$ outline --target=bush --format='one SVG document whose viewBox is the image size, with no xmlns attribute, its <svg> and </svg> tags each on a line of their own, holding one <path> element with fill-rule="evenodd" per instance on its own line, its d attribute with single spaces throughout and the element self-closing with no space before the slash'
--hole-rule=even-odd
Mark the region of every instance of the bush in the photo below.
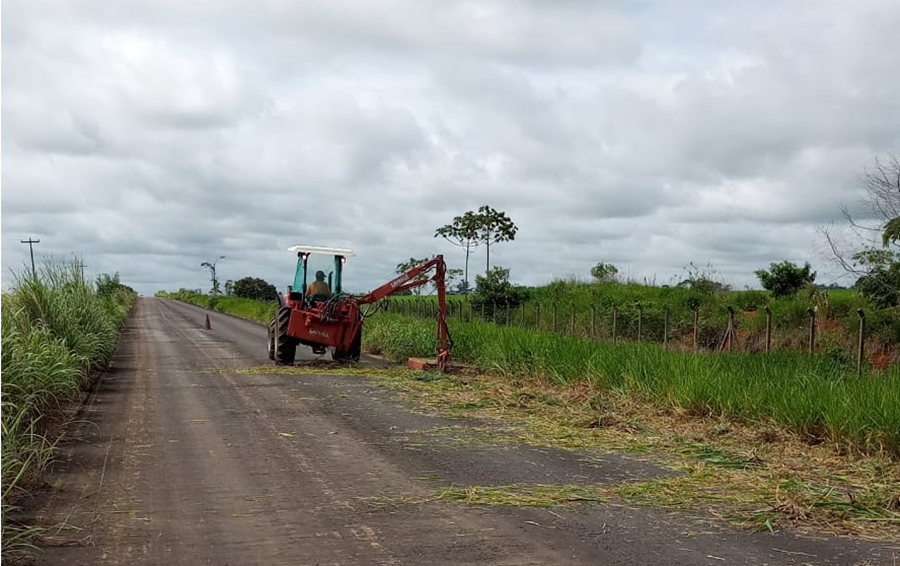
<svg viewBox="0 0 900 566">
<path fill-rule="evenodd" d="M 802 269 L 789 261 L 778 263 L 772 263 L 769 270 L 757 270 L 755 273 L 765 289 L 771 292 L 773 297 L 778 298 L 793 295 L 805 287 L 813 284 L 817 273 L 811 271 L 811 266 L 807 262 Z"/>
<path fill-rule="evenodd" d="M 494 308 L 516 308 L 527 299 L 527 293 L 524 288 L 512 285 L 509 281 L 510 270 L 497 266 L 490 269 L 485 276 L 476 275 L 477 292 L 472 297 L 472 304 L 475 309 L 483 311 L 486 316 L 494 317 Z"/>
<path fill-rule="evenodd" d="M 276 287 L 260 278 L 246 277 L 234 282 L 232 288 L 232 294 L 236 297 L 256 300 L 261 301 L 276 301 L 278 294 Z"/>
</svg>

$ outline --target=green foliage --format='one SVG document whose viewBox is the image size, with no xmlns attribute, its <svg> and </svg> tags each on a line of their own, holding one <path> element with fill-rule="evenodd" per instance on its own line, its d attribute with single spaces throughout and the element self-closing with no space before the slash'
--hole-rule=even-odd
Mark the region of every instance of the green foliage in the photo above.
<svg viewBox="0 0 900 566">
<path fill-rule="evenodd" d="M 477 239 L 486 246 L 486 275 L 490 269 L 490 246 L 495 243 L 499 243 L 514 240 L 518 229 L 511 219 L 504 212 L 496 210 L 489 206 L 485 205 L 480 207 L 475 215 L 476 219 L 476 224 Z"/>
<path fill-rule="evenodd" d="M 880 308 L 890 308 L 900 305 L 900 255 L 890 250 L 879 249 L 870 247 L 853 255 L 854 262 L 866 269 L 866 274 L 858 278 L 855 284 L 855 288 Z"/>
<path fill-rule="evenodd" d="M 133 290 L 119 282 L 118 276 L 100 275 L 95 288 L 82 280 L 80 265 L 74 263 L 69 265 L 46 265 L 36 278 L 30 274 L 18 277 L 11 293 L 2 295 L 2 364 L 3 370 L 2 407 L 2 457 L 3 509 L 5 513 L 25 488 L 23 484 L 34 480 L 52 458 L 53 440 L 39 435 L 42 423 L 85 384 L 92 369 L 104 366 L 115 352 L 119 327 L 124 321 L 136 296 Z M 2 536 L 4 553 L 17 541 L 22 542 L 21 535 L 4 524 Z"/>
<path fill-rule="evenodd" d="M 857 377 L 846 369 L 846 360 L 834 352 L 821 356 L 782 353 L 767 356 L 743 354 L 697 355 L 668 351 L 650 344 L 608 344 L 487 323 L 461 323 L 451 318 L 451 331 L 455 344 L 453 359 L 506 373 L 544 376 L 548 380 L 564 383 L 587 380 L 598 390 L 619 390 L 665 405 L 683 408 L 694 414 L 730 418 L 749 423 L 776 421 L 816 441 L 823 440 L 862 451 L 900 456 L 900 367 L 884 375 Z M 363 339 L 365 347 L 399 360 L 412 356 L 433 356 L 434 321 L 381 313 L 366 322 Z"/>
<path fill-rule="evenodd" d="M 795 294 L 805 287 L 813 284 L 817 273 L 812 271 L 808 262 L 802 268 L 788 261 L 770 264 L 769 270 L 757 270 L 755 273 L 765 289 L 771 292 L 773 297 L 783 297 Z"/>
<path fill-rule="evenodd" d="M 260 278 L 250 277 L 245 277 L 232 283 L 230 295 L 237 297 L 262 301 L 277 301 L 278 293 L 275 286 Z M 226 290 L 228 287 L 228 282 L 226 282 Z"/>
<path fill-rule="evenodd" d="M 697 267 L 692 261 L 685 269 L 686 277 L 677 286 L 681 288 L 686 288 L 707 295 L 711 295 L 726 292 L 730 290 L 729 286 L 716 279 L 716 270 L 709 264 L 704 268 Z"/>
<path fill-rule="evenodd" d="M 618 274 L 619 272 L 615 265 L 599 262 L 591 270 L 591 276 L 599 283 L 613 283 L 618 281 Z"/>
<path fill-rule="evenodd" d="M 476 275 L 477 290 L 472 299 L 473 307 L 493 316 L 494 307 L 516 307 L 526 300 L 527 294 L 523 288 L 513 285 L 509 280 L 510 270 L 498 266 L 488 270 L 486 276 Z"/>
<path fill-rule="evenodd" d="M 161 291 L 156 293 L 157 297 L 172 299 L 215 311 L 266 324 L 274 316 L 277 309 L 277 302 L 265 302 L 237 297 L 212 297 L 208 295 L 198 294 L 185 288 L 175 292 L 167 292 Z"/>
<path fill-rule="evenodd" d="M 892 243 L 900 244 L 900 217 L 896 217 L 887 222 L 884 229 L 882 241 L 885 248 Z"/>
<path fill-rule="evenodd" d="M 469 288 L 468 268 L 470 253 L 478 246 L 479 242 L 478 227 L 479 219 L 474 212 L 469 211 L 462 215 L 454 217 L 453 221 L 449 224 L 439 227 L 435 232 L 434 237 L 441 237 L 453 244 L 465 250 L 465 267 L 463 273 L 463 280 L 461 284 L 461 289 L 463 293 L 467 292 Z"/>
</svg>

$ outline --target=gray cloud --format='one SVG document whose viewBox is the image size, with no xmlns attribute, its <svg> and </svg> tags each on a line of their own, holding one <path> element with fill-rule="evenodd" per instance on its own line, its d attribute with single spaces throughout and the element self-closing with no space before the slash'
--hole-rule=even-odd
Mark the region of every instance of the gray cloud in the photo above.
<svg viewBox="0 0 900 566">
<path fill-rule="evenodd" d="M 432 234 L 456 215 L 485 203 L 506 211 L 521 228 L 515 242 L 492 248 L 492 261 L 511 268 L 515 280 L 532 285 L 567 276 L 585 277 L 596 261 L 613 261 L 627 274 L 669 283 L 690 263 L 714 265 L 721 276 L 739 286 L 754 284 L 753 270 L 783 259 L 825 265 L 816 227 L 839 217 L 842 204 L 859 211 L 860 176 L 873 157 L 900 149 L 900 82 L 895 73 L 900 8 L 891 0 L 807 3 L 603 2 L 500 0 L 477 4 L 404 0 L 372 2 L 174 2 L 130 2 L 14 0 L 3 5 L 2 249 L 4 271 L 20 268 L 28 255 L 19 238 L 39 236 L 38 256 L 83 256 L 90 273 L 117 271 L 142 291 L 209 286 L 199 262 L 224 254 L 222 277 L 261 276 L 283 287 L 291 277 L 293 258 L 283 249 L 300 242 L 355 247 L 351 286 L 361 292 L 388 279 L 399 260 L 444 252 L 459 267 L 463 254 Z M 483 268 L 484 251 L 471 258 L 473 273 Z"/>
</svg>

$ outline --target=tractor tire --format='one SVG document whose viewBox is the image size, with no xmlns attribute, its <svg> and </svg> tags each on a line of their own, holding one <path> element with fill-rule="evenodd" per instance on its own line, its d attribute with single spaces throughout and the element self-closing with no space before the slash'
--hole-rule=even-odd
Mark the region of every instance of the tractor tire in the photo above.
<svg viewBox="0 0 900 566">
<path fill-rule="evenodd" d="M 349 351 L 344 351 L 336 349 L 333 351 L 332 356 L 335 361 L 352 362 L 359 362 L 361 351 L 361 329 L 352 343 Z"/>
<path fill-rule="evenodd" d="M 292 309 L 285 307 L 281 307 L 278 311 L 274 323 L 274 359 L 277 365 L 293 365 L 295 358 L 297 341 L 288 335 L 288 330 Z"/>
<path fill-rule="evenodd" d="M 276 320 L 274 317 L 269 322 L 267 326 L 267 352 L 269 360 L 275 360 L 275 333 L 274 331 Z"/>
</svg>

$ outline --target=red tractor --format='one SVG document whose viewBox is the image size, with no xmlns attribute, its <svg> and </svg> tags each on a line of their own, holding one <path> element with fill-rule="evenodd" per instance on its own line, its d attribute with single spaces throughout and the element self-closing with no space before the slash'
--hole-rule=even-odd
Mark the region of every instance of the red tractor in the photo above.
<svg viewBox="0 0 900 566">
<path fill-rule="evenodd" d="M 426 284 L 433 281 L 437 290 L 438 302 L 437 337 L 437 367 L 442 370 L 450 361 L 451 341 L 446 321 L 445 279 L 446 265 L 441 254 L 419 265 L 363 296 L 346 295 L 342 290 L 342 271 L 348 257 L 354 256 L 352 250 L 311 246 L 295 246 L 288 249 L 298 257 L 293 284 L 284 296 L 279 295 L 279 309 L 268 325 L 268 356 L 279 365 L 293 365 L 298 344 L 310 346 L 316 354 L 324 354 L 331 346 L 333 360 L 358 362 L 361 351 L 361 337 L 364 318 L 363 306 L 373 304 L 385 298 Z M 435 275 L 430 278 L 422 276 L 433 270 Z M 310 277 L 310 272 L 317 267 L 321 267 Z M 323 261 L 320 256 L 330 256 Z"/>
</svg>

